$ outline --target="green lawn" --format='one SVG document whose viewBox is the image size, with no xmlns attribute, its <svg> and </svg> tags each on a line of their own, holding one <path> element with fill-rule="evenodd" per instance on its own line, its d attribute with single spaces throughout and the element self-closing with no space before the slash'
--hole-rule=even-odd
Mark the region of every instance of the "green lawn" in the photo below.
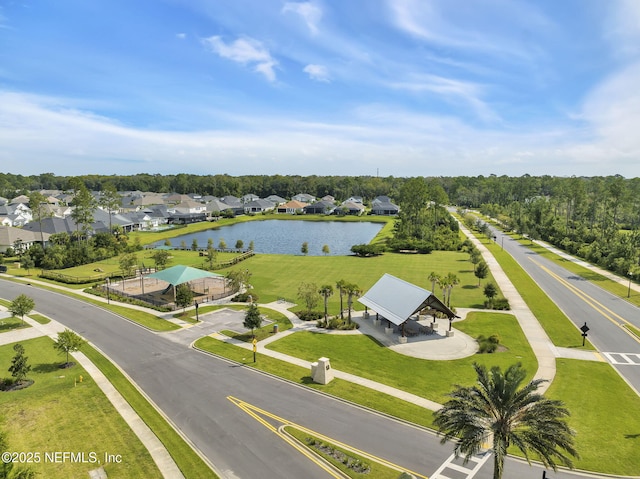
<svg viewBox="0 0 640 479">
<path fill-rule="evenodd" d="M 478 281 L 473 272 L 473 265 L 468 260 L 468 254 L 460 252 L 439 251 L 426 255 L 386 253 L 378 257 L 363 258 L 351 256 L 330 256 L 256 255 L 235 267 L 248 269 L 252 273 L 251 282 L 261 303 L 267 303 L 282 297 L 294 303 L 298 303 L 297 294 L 299 285 L 304 282 L 314 283 L 319 287 L 324 284 L 330 284 L 335 288 L 335 283 L 341 279 L 357 284 L 365 293 L 386 272 L 431 291 L 431 284 L 427 278 L 431 271 L 444 275 L 451 272 L 457 275 L 461 283 L 453 289 L 451 297 L 451 307 L 482 307 L 485 300 L 482 287 L 477 287 Z M 329 299 L 329 314 L 338 314 L 340 306 L 339 292 L 335 291 Z M 354 307 L 359 310 L 364 308 L 354 299 Z M 442 290 L 435 290 L 436 295 L 441 298 Z M 322 310 L 323 306 L 319 304 L 316 310 Z M 488 277 L 484 282 L 494 280 Z"/>
<path fill-rule="evenodd" d="M 608 363 L 604 363 L 566 359 L 558 359 L 556 377 L 547 393 L 549 397 L 562 400 L 571 413 L 570 424 L 577 431 L 576 446 L 582 458 L 574 463 L 578 468 L 618 475 L 628 475 L 637 476 L 640 469 L 640 456 L 638 452 L 640 445 L 640 399 Z"/>
<path fill-rule="evenodd" d="M 33 313 L 29 315 L 30 318 L 34 320 L 40 324 L 48 324 L 51 320 L 48 318 L 42 315 L 38 314 L 33 314 Z"/>
<path fill-rule="evenodd" d="M 30 327 L 29 323 L 23 322 L 20 317 L 11 316 L 11 317 L 0 319 L 0 333 Z"/>
<path fill-rule="evenodd" d="M 2 410 L 1 429 L 6 432 L 10 451 L 39 452 L 43 457 L 42 463 L 32 465 L 33 469 L 48 479 L 65 479 L 71 477 L 88 477 L 88 471 L 100 465 L 69 462 L 61 464 L 45 463 L 44 452 L 68 451 L 89 453 L 94 452 L 102 459 L 105 453 L 122 455 L 122 463 L 111 463 L 104 466 L 109 478 L 162 478 L 160 473 L 148 452 L 84 369 L 78 365 L 62 370 L 58 367 L 65 359 L 53 349 L 53 340 L 43 337 L 22 342 L 33 371 L 27 377 L 36 381 L 33 385 L 20 391 L 0 392 L 0 406 Z M 14 354 L 12 345 L 0 346 L 0 365 L 8 366 Z M 73 382 L 83 375 L 83 383 Z"/>
<path fill-rule="evenodd" d="M 362 335 L 334 335 L 306 332 L 295 333 L 269 344 L 267 348 L 309 361 L 315 361 L 320 357 L 329 357 L 335 369 L 373 380 L 440 403 L 446 401 L 446 396 L 451 390 L 452 384 L 472 384 L 475 379 L 475 372 L 471 364 L 475 362 L 489 366 L 498 365 L 504 368 L 521 361 L 531 379 L 537 369 L 537 362 L 516 319 L 512 315 L 499 313 L 473 313 L 464 321 L 456 323 L 456 327 L 472 336 L 498 334 L 507 351 L 490 354 L 477 354 L 464 359 L 445 361 L 435 361 L 413 358 L 395 352 L 381 345 L 370 337 Z"/>
</svg>

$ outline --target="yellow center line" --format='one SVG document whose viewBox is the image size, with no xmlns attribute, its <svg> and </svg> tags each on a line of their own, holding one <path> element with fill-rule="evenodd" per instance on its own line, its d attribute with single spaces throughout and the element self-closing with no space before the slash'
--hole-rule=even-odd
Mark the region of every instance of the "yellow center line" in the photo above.
<svg viewBox="0 0 640 479">
<path fill-rule="evenodd" d="M 279 436 L 315 463 L 331 474 L 334 477 L 340 479 L 344 477 L 343 475 L 336 475 L 335 471 L 327 467 L 323 460 L 318 460 L 318 456 L 305 447 L 301 445 L 287 434 L 270 424 L 260 416 L 265 416 L 274 420 L 280 423 L 284 426 L 291 426 L 313 436 L 342 448 L 348 450 L 389 467 L 412 474 L 417 478 L 428 479 L 428 477 L 397 465 L 384 459 L 365 452 L 319 433 L 250 404 L 231 396 L 227 396 L 229 400 L 241 409 L 264 425 L 270 430 Z"/>
<path fill-rule="evenodd" d="M 530 258 L 532 262 L 533 262 L 552 277 L 562 284 L 574 294 L 581 299 L 604 317 L 620 328 L 637 342 L 640 342 L 640 339 L 625 327 L 633 325 L 630 322 L 604 305 L 588 295 L 572 284 L 535 260 Z"/>
</svg>

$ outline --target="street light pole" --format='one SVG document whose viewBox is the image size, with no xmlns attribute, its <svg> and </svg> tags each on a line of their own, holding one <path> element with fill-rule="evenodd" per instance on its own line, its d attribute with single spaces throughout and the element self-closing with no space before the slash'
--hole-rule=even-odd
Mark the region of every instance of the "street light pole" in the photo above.
<svg viewBox="0 0 640 479">
<path fill-rule="evenodd" d="M 628 292 L 627 298 L 630 298 L 631 286 L 631 282 L 633 274 L 633 271 L 629 271 L 628 274 L 629 277 Z"/>
</svg>

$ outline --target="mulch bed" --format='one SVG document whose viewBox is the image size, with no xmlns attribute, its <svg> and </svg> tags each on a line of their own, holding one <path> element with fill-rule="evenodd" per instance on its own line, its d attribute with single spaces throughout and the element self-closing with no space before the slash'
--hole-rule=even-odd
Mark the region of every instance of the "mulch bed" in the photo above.
<svg viewBox="0 0 640 479">
<path fill-rule="evenodd" d="M 9 380 L 4 380 L 0 381 L 0 391 L 10 392 L 11 391 L 15 391 L 27 388 L 34 384 L 34 380 L 28 379 L 20 381 L 15 383 Z"/>
</svg>

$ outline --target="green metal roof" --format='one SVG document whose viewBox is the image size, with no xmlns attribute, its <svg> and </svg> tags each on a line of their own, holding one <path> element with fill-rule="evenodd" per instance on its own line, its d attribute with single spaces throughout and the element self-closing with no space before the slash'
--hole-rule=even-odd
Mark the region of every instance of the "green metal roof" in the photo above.
<svg viewBox="0 0 640 479">
<path fill-rule="evenodd" d="M 222 275 L 205 271 L 200 269 L 190 267 L 182 265 L 177 265 L 149 275 L 146 277 L 155 278 L 169 283 L 174 286 L 194 280 L 209 277 L 222 277 Z"/>
</svg>

